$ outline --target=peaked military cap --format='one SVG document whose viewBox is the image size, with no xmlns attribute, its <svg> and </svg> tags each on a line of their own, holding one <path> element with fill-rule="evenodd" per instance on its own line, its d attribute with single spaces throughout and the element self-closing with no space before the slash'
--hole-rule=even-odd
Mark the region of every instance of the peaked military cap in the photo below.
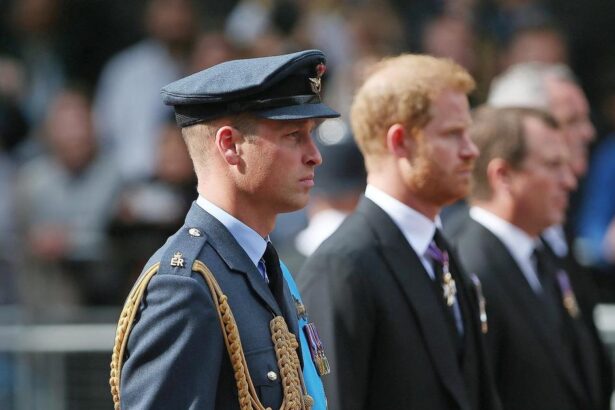
<svg viewBox="0 0 615 410">
<path fill-rule="evenodd" d="M 341 115 L 321 102 L 321 78 L 326 70 L 324 54 L 318 50 L 307 50 L 290 54 L 258 58 L 227 61 L 174 82 L 162 88 L 161 92 L 164 104 L 174 106 L 177 124 L 182 127 L 228 115 L 249 112 L 259 117 L 277 120 L 293 120 L 313 118 L 333 118 Z"/>
</svg>

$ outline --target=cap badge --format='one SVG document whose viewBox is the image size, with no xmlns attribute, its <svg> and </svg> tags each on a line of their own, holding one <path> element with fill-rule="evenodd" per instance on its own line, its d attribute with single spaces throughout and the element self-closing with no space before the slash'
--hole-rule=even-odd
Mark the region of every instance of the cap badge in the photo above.
<svg viewBox="0 0 615 410">
<path fill-rule="evenodd" d="M 314 78 L 309 77 L 310 85 L 310 86 L 312 90 L 319 98 L 320 100 L 321 96 L 320 97 L 321 89 L 321 78 L 324 74 L 326 70 L 326 68 L 325 64 L 321 63 L 319 63 L 316 67 L 315 69 L 316 73 L 316 77 Z"/>
</svg>

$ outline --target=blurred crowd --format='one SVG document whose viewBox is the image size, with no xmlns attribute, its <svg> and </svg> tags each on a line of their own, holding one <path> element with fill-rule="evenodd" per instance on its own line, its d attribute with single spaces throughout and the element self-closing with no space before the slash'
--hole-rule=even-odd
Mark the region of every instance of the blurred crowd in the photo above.
<svg viewBox="0 0 615 410">
<path fill-rule="evenodd" d="M 306 211 L 280 217 L 274 237 L 289 265 L 296 270 L 305 256 L 352 210 L 365 186 L 363 165 L 347 128 L 349 105 L 356 87 L 370 64 L 381 57 L 406 51 L 450 57 L 474 74 L 478 87 L 471 100 L 475 106 L 486 102 L 493 79 L 527 62 L 569 65 L 588 98 L 592 122 L 574 123 L 591 143 L 590 162 L 579 164 L 580 185 L 571 203 L 566 231 L 571 237 L 575 255 L 603 283 L 601 300 L 615 302 L 615 108 L 615 53 L 607 47 L 615 38 L 615 27 L 609 19 L 615 14 L 615 6 L 602 1 L 476 0 L 243 0 L 237 1 L 145 0 L 130 2 L 118 0 L 11 0 L 0 2 L 0 245 L 0 304 L 17 304 L 33 308 L 120 304 L 149 256 L 182 224 L 186 210 L 196 197 L 195 176 L 170 108 L 162 105 L 158 90 L 165 84 L 228 59 L 285 53 L 308 48 L 322 49 L 328 57 L 324 99 L 342 114 L 342 121 L 329 121 L 318 132 L 318 143 L 323 152 L 324 164 L 318 172 L 312 202 Z M 573 156 L 582 161 L 582 153 Z"/>
</svg>

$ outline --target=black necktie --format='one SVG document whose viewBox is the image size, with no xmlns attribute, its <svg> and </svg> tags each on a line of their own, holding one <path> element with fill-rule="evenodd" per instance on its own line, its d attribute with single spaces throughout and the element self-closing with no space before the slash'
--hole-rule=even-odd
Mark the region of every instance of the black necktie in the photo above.
<svg viewBox="0 0 615 410">
<path fill-rule="evenodd" d="M 267 242 L 267 246 L 262 259 L 265 263 L 266 270 L 269 281 L 269 287 L 279 307 L 283 317 L 291 333 L 296 333 L 293 324 L 297 325 L 297 317 L 293 310 L 286 302 L 284 295 L 284 277 L 280 265 L 280 261 L 277 252 L 271 242 Z M 302 368 L 303 366 L 303 361 L 301 353 L 301 345 L 298 343 L 297 351 Z M 297 339 L 299 337 L 297 333 Z"/>
<path fill-rule="evenodd" d="M 263 257 L 269 282 L 269 286 L 278 305 L 284 311 L 283 280 L 283 275 L 281 271 L 279 258 L 277 252 L 271 242 L 267 242 L 267 246 Z"/>
<path fill-rule="evenodd" d="M 443 286 L 445 282 L 444 264 L 446 263 L 450 274 L 450 261 L 448 257 L 448 249 L 447 251 L 443 238 L 437 229 L 433 239 L 429 246 L 429 250 L 432 261 L 432 266 L 434 271 L 435 281 L 440 291 L 440 296 L 444 301 L 454 319 L 453 306 L 448 306 L 446 299 L 443 292 Z"/>
<path fill-rule="evenodd" d="M 565 290 L 573 294 L 573 289 L 567 281 L 567 290 L 562 288 L 558 283 L 557 275 L 565 275 L 568 280 L 566 272 L 561 270 L 560 262 L 553 253 L 543 246 L 538 245 L 532 256 L 535 260 L 538 274 L 543 290 L 543 302 L 548 305 L 548 314 L 552 315 L 561 333 L 560 342 L 567 349 L 573 364 L 576 368 L 589 396 L 598 397 L 600 393 L 595 391 L 597 384 L 594 370 L 598 367 L 596 354 L 587 349 L 593 344 L 585 324 L 573 317 L 571 312 L 565 310 L 563 295 Z"/>
<path fill-rule="evenodd" d="M 429 252 L 432 258 L 435 278 L 434 283 L 438 298 L 441 305 L 446 312 L 447 321 L 456 345 L 458 358 L 462 357 L 464 348 L 463 335 L 458 328 L 454 310 L 456 303 L 460 309 L 458 298 L 454 304 L 449 306 L 443 292 L 443 286 L 445 282 L 444 275 L 444 263 L 448 264 L 449 274 L 451 269 L 450 262 L 448 255 L 448 251 L 440 232 L 436 229 L 430 248 L 436 252 Z M 459 293 L 457 293 L 455 298 L 459 297 Z M 461 284 L 455 284 L 457 285 L 461 286 Z"/>
<path fill-rule="evenodd" d="M 533 250 L 532 257 L 535 263 L 537 275 L 542 288 L 542 300 L 548 315 L 559 324 L 561 316 L 559 307 L 560 303 L 558 295 L 555 273 L 555 267 L 553 262 L 547 252 L 543 247 L 539 246 Z"/>
</svg>

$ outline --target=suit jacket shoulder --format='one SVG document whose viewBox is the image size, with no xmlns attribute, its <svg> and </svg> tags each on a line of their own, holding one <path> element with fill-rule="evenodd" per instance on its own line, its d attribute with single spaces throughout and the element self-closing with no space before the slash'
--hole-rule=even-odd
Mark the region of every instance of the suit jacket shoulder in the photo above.
<svg viewBox="0 0 615 410">
<path fill-rule="evenodd" d="M 503 243 L 491 231 L 469 217 L 455 241 L 455 246 L 462 263 L 469 272 L 474 272 L 480 277 L 485 293 L 489 327 L 487 346 L 504 409 L 521 410 L 538 407 L 542 410 L 570 410 L 582 408 L 593 408 L 589 401 L 582 381 L 569 354 L 560 329 L 545 310 L 543 300 L 532 288 L 517 263 Z M 523 377 L 516 376 L 523 373 Z"/>
</svg>

